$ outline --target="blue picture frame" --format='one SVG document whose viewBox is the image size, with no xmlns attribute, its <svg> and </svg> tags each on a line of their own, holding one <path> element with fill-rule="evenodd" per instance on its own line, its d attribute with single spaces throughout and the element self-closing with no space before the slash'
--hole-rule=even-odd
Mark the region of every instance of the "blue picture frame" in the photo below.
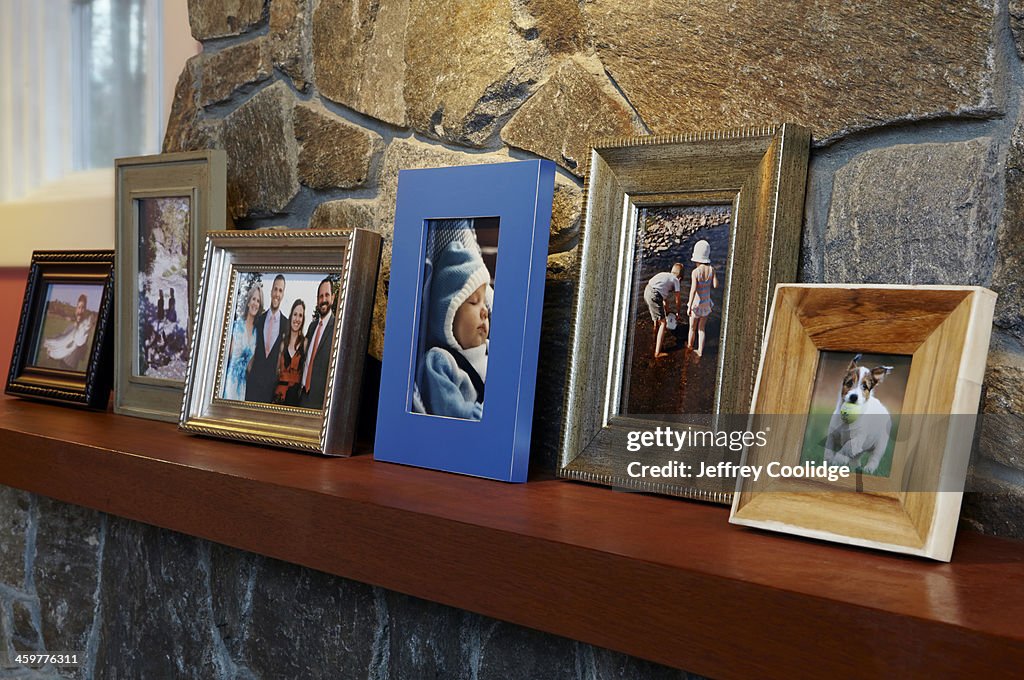
<svg viewBox="0 0 1024 680">
<path fill-rule="evenodd" d="M 511 482 L 525 482 L 527 475 L 555 169 L 551 161 L 537 160 L 484 165 L 401 171 L 399 175 L 382 371 L 374 452 L 374 459 Z M 416 413 L 413 402 L 421 353 L 421 305 L 429 266 L 426 255 L 429 226 L 439 220 L 494 218 L 498 218 L 497 246 L 486 375 L 486 395 L 479 420 Z"/>
</svg>

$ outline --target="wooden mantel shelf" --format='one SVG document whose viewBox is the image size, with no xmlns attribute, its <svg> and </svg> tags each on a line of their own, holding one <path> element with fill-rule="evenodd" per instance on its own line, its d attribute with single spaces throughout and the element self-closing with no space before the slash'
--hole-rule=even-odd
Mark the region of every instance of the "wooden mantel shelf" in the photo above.
<svg viewBox="0 0 1024 680">
<path fill-rule="evenodd" d="M 168 424 L 5 398 L 0 399 L 0 483 L 18 488 L 664 663 L 713 677 L 973 677 L 981 673 L 1018 674 L 1024 666 L 1024 543 L 961 533 L 951 564 L 934 563 L 729 526 L 725 507 L 625 493 L 551 479 L 511 485 L 375 462 L 370 456 L 327 459 L 184 435 Z"/>
</svg>

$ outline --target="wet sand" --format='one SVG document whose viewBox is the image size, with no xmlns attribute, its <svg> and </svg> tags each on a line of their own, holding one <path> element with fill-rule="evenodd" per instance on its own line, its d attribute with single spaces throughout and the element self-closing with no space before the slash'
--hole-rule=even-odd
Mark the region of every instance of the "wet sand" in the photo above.
<svg viewBox="0 0 1024 680">
<path fill-rule="evenodd" d="M 718 227 L 699 229 L 675 248 L 643 258 L 639 265 L 631 308 L 635 320 L 628 341 L 633 346 L 625 380 L 621 412 L 631 414 L 704 414 L 713 412 L 724 290 L 728 283 L 724 277 L 729 228 L 727 223 Z M 654 359 L 654 325 L 643 297 L 643 287 L 656 272 L 669 270 L 674 261 L 685 262 L 684 277 L 681 283 L 682 305 L 686 305 L 694 263 L 690 262 L 693 245 L 699 239 L 707 239 L 712 247 L 712 263 L 718 277 L 719 287 L 712 291 L 714 309 L 706 324 L 706 338 L 703 356 L 698 357 L 695 351 L 686 349 L 688 325 L 680 324 L 674 332 L 666 330 L 662 351 L 668 355 Z M 675 311 L 675 298 L 669 301 L 671 310 Z"/>
</svg>

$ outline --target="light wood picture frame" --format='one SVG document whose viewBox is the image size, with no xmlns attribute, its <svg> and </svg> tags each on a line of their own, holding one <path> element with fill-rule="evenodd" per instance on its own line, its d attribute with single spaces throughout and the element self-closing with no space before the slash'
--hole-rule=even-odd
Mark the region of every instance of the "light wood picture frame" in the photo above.
<svg viewBox="0 0 1024 680">
<path fill-rule="evenodd" d="M 115 159 L 116 196 L 115 227 L 116 276 L 116 307 L 114 411 L 126 415 L 174 422 L 178 420 L 189 358 L 204 239 L 208 230 L 230 228 L 226 205 L 226 153 L 220 149 Z"/>
<path fill-rule="evenodd" d="M 629 464 L 641 460 L 646 464 L 715 462 L 735 455 L 726 450 L 648 451 L 641 457 L 627 450 L 627 436 L 662 426 L 714 428 L 721 418 L 747 413 L 773 285 L 796 279 L 810 139 L 809 130 L 789 123 L 703 133 L 604 140 L 593 146 L 586 182 L 585 216 L 579 251 L 580 271 L 571 330 L 558 475 L 568 479 L 729 504 L 733 488 L 721 480 L 637 478 L 626 473 Z M 706 210 L 702 224 L 710 217 L 722 222 L 722 234 L 712 257 L 716 288 L 712 323 L 720 324 L 720 332 L 708 333 L 711 351 L 698 358 L 682 345 L 687 341 L 687 331 L 677 332 L 670 352 L 646 366 L 637 363 L 639 341 L 645 341 L 659 325 L 644 286 L 651 270 L 644 258 L 658 248 L 646 246 L 647 220 L 664 210 L 665 220 L 683 219 L 687 210 Z M 699 403 L 687 402 L 687 392 L 670 404 L 645 405 L 635 397 L 647 388 L 652 373 L 669 381 L 672 361 L 689 368 L 700 363 L 704 396 Z M 700 237 L 701 228 L 682 236 L 665 226 L 669 245 L 662 251 L 684 265 L 677 312 L 690 312 L 688 295 L 698 256 L 689 241 Z M 649 344 L 657 354 L 659 345 L 652 339 Z M 667 260 L 658 271 L 671 267 Z"/>
<path fill-rule="evenodd" d="M 193 345 L 178 427 L 186 432 L 293 449 L 318 455 L 349 456 L 354 450 L 356 425 L 382 241 L 379 234 L 362 229 L 312 230 L 210 231 L 207 241 Z M 287 329 L 296 320 L 304 349 L 297 349 L 291 384 L 300 388 L 292 402 L 283 357 L 275 358 L 289 344 Z M 260 397 L 248 389 L 257 379 L 257 359 L 270 358 L 272 397 Z M 285 284 L 277 300 L 282 317 L 278 339 L 267 343 L 264 329 L 280 279 Z M 285 388 L 279 400 L 274 385 Z M 258 314 L 250 324 L 245 316 Z M 304 309 L 299 320 L 299 302 Z"/>
<path fill-rule="evenodd" d="M 827 353 L 872 353 L 910 358 L 899 414 L 883 412 L 865 426 L 875 431 L 899 417 L 898 430 L 892 431 L 892 468 L 883 476 L 867 473 L 873 466 L 867 456 L 860 458 L 848 477 L 837 481 L 764 475 L 756 481 L 739 477 L 730 515 L 731 523 L 950 561 L 982 387 L 996 295 L 981 287 L 791 284 L 777 287 L 768 325 L 751 414 L 750 430 L 772 430 L 766 446 L 747 448 L 741 464 L 751 466 L 800 465 L 818 369 Z M 830 420 L 840 442 L 856 439 L 843 416 Z M 844 380 L 836 393 L 836 414 L 845 409 L 849 383 Z M 873 383 L 866 371 L 853 373 Z M 892 367 L 875 368 L 879 377 Z"/>
</svg>

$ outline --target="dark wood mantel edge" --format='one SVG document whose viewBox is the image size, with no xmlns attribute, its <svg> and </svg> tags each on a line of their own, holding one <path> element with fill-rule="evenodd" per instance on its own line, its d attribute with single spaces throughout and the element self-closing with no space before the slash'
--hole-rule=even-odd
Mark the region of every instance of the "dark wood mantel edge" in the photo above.
<svg viewBox="0 0 1024 680">
<path fill-rule="evenodd" d="M 380 498 L 341 493 L 334 486 L 319 490 L 216 469 L 204 459 L 204 467 L 115 449 L 90 430 L 76 441 L 60 436 L 97 415 L 57 409 L 53 433 L 40 424 L 3 426 L 5 400 L 0 406 L 0 483 L 76 504 L 619 651 L 713 677 L 759 677 L 858 676 L 899 673 L 945 677 L 983 670 L 1018 669 L 1024 662 L 1024 622 L 1015 629 L 971 624 L 991 602 L 990 617 L 1016 616 L 1024 596 L 1015 584 L 986 581 L 1005 578 L 1006 567 L 1024 571 L 1024 549 L 973 536 L 963 582 L 916 560 L 893 562 L 901 584 L 908 570 L 921 572 L 921 588 L 908 607 L 920 600 L 917 613 L 856 604 L 822 593 L 797 592 L 781 579 L 775 584 L 720 575 L 696 562 L 688 567 L 532 531 L 516 532 L 488 519 L 485 506 L 478 522 L 396 506 L 380 488 Z M 802 540 L 787 543 L 797 561 L 821 558 L 827 569 L 837 553 Z M 703 531 L 735 532 L 726 547 L 758 549 L 761 534 L 723 524 Z M 838 552 L 850 569 L 837 577 L 880 580 L 870 573 L 860 577 L 857 564 L 875 560 L 865 551 Z M 365 458 L 347 468 L 372 488 L 376 463 Z M 952 601 L 964 609 L 958 622 L 929 610 L 932 595 L 941 609 Z M 107 415 L 108 423 L 129 430 L 140 428 L 139 421 Z M 232 454 L 239 444 L 215 442 L 202 446 Z M 705 508 L 692 512 L 702 522 L 725 515 Z M 46 418 L 52 405 L 26 407 L 37 418 Z M 161 424 L 149 423 L 161 435 L 186 437 Z M 991 542 L 995 566 L 985 564 Z"/>
</svg>

